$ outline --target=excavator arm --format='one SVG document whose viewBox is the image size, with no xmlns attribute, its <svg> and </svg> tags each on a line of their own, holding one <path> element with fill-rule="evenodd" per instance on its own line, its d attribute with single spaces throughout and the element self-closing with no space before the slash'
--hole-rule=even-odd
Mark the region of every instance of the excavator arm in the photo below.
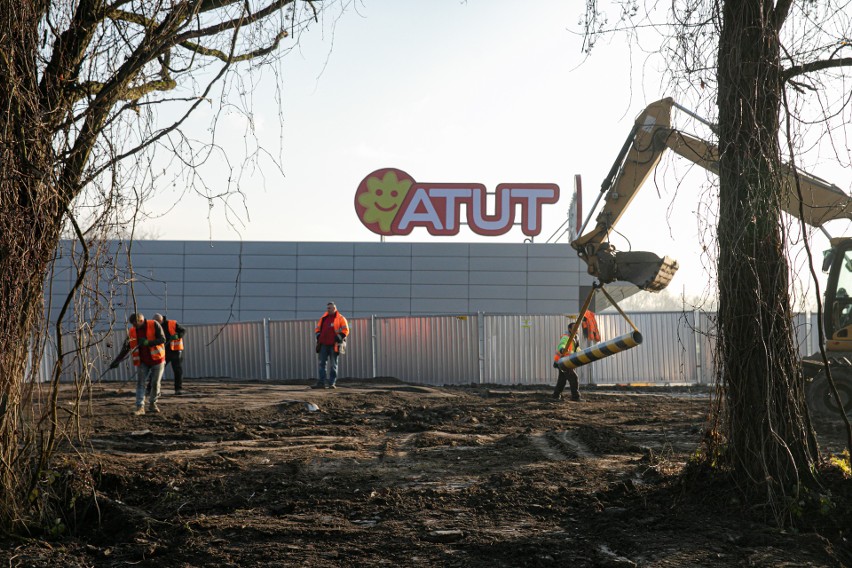
<svg viewBox="0 0 852 568">
<path fill-rule="evenodd" d="M 580 235 L 571 244 L 588 266 L 588 272 L 604 283 L 616 281 L 628 281 L 647 291 L 660 292 L 669 284 L 678 267 L 676 260 L 644 251 L 618 251 L 609 242 L 609 237 L 615 226 L 667 150 L 671 150 L 707 170 L 718 174 L 719 154 L 715 145 L 671 127 L 671 108 L 677 107 L 695 116 L 668 97 L 651 104 L 639 114 L 629 135 L 601 188 L 593 213 L 602 197 L 605 203 L 596 219 L 596 225 L 584 233 L 588 220 L 580 230 Z M 828 221 L 841 218 L 852 219 L 852 199 L 839 188 L 813 175 L 786 166 L 781 206 L 784 211 L 812 226 L 819 227 Z"/>
</svg>

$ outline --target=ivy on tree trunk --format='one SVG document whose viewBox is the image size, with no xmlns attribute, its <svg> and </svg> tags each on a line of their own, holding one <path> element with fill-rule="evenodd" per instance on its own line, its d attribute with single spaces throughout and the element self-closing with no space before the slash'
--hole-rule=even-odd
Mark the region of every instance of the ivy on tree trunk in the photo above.
<svg viewBox="0 0 852 568">
<path fill-rule="evenodd" d="M 720 380 L 724 394 L 721 403 L 724 448 L 720 448 L 740 486 L 763 493 L 776 511 L 784 510 L 784 498 L 793 497 L 802 486 L 813 486 L 818 447 L 805 408 L 804 385 L 790 312 L 788 264 L 785 252 L 785 230 L 781 220 L 781 159 L 778 136 L 783 84 L 781 74 L 778 18 L 770 2 L 762 0 L 724 1 L 718 57 L 718 71 L 720 211 L 718 229 L 719 332 Z"/>
</svg>

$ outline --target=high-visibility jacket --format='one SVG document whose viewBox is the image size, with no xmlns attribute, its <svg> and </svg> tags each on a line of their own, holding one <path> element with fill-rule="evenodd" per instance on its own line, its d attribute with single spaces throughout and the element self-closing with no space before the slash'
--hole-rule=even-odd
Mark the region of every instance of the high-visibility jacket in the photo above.
<svg viewBox="0 0 852 568">
<path fill-rule="evenodd" d="M 560 359 L 572 353 L 579 351 L 579 346 L 576 341 L 571 341 L 571 332 L 569 328 L 562 334 L 554 356 L 554 363 Z"/>
<path fill-rule="evenodd" d="M 177 325 L 177 320 L 166 320 L 166 327 L 167 339 L 169 342 L 169 349 L 172 351 L 180 351 L 184 350 L 184 345 L 182 337 L 178 336 Z M 177 335 L 178 339 L 171 339 Z"/>
<path fill-rule="evenodd" d="M 582 328 L 584 336 L 592 342 L 600 342 L 601 338 L 599 330 L 594 313 L 587 310 L 583 316 L 582 321 Z"/>
<path fill-rule="evenodd" d="M 139 366 L 141 362 L 140 352 L 139 349 L 149 349 L 150 356 L 155 365 L 165 360 L 165 348 L 164 344 L 154 345 L 143 347 L 138 344 L 137 329 L 135 326 L 128 329 L 129 340 L 129 344 L 131 351 L 132 359 L 134 366 Z M 145 338 L 149 341 L 156 341 L 156 327 L 158 324 L 153 320 L 147 320 L 146 325 Z"/>
<path fill-rule="evenodd" d="M 343 334 L 344 338 L 348 336 L 349 332 L 348 322 L 344 316 L 337 310 L 334 317 L 333 324 L 335 335 Z M 323 320 L 330 314 L 326 311 L 317 323 L 315 330 L 318 340 Z M 339 351 L 339 343 L 335 342 L 334 348 L 335 353 Z"/>
</svg>

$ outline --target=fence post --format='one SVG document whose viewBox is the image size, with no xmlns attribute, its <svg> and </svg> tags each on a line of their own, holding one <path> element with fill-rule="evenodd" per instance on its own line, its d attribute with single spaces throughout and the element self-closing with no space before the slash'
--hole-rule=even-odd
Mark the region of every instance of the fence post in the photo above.
<svg viewBox="0 0 852 568">
<path fill-rule="evenodd" d="M 477 312 L 477 334 L 478 356 L 478 383 L 483 385 L 484 379 L 485 344 L 484 319 L 484 312 Z"/>
<path fill-rule="evenodd" d="M 377 357 L 376 324 L 375 320 L 376 316 L 371 314 L 370 321 L 371 347 L 371 362 L 372 378 L 376 378 L 377 374 L 377 363 L 376 365 Z"/>
<path fill-rule="evenodd" d="M 820 348 L 813 349 L 814 341 L 812 315 L 809 308 L 805 310 L 805 327 L 806 331 L 805 350 L 804 356 L 808 356 Z M 818 339 L 818 333 L 816 335 Z"/>
<path fill-rule="evenodd" d="M 694 349 L 696 361 L 696 381 L 699 385 L 704 383 L 703 376 L 703 356 L 701 346 L 702 335 L 701 332 L 701 315 L 698 309 L 692 311 L 693 313 L 694 322 L 693 320 L 692 330 L 694 341 Z"/>
<path fill-rule="evenodd" d="M 263 333 L 264 355 L 265 380 L 271 380 L 271 372 L 270 349 L 269 324 L 268 318 L 263 318 Z"/>
</svg>

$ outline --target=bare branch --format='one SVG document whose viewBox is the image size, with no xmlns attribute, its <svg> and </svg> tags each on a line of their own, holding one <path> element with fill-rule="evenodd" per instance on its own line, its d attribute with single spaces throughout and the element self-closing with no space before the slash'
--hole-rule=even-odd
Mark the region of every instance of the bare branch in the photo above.
<svg viewBox="0 0 852 568">
<path fill-rule="evenodd" d="M 191 39 L 213 36 L 222 32 L 237 29 L 255 23 L 259 22 L 276 13 L 282 8 L 294 2 L 296 0 L 275 0 L 271 4 L 252 14 L 242 15 L 240 17 L 221 22 L 215 25 L 185 33 L 175 38 L 175 44 L 179 44 Z"/>
<path fill-rule="evenodd" d="M 217 58 L 225 62 L 242 62 L 264 56 L 276 50 L 279 45 L 281 40 L 289 36 L 288 30 L 282 30 L 276 36 L 272 42 L 267 46 L 238 55 L 229 55 L 217 49 L 207 48 L 196 43 L 187 41 L 180 44 L 180 46 L 199 54 Z"/>
<path fill-rule="evenodd" d="M 793 77 L 805 74 L 828 69 L 844 67 L 852 67 L 852 57 L 815 61 L 800 65 L 796 65 L 783 70 L 781 76 L 783 81 L 788 81 Z"/>
</svg>

